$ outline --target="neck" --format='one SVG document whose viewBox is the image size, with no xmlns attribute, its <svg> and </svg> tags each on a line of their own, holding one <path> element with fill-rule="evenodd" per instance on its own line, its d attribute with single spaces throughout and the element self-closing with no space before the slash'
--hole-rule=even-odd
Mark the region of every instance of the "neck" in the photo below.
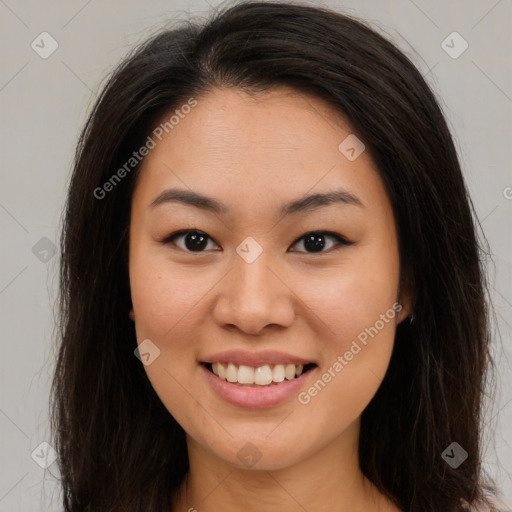
<svg viewBox="0 0 512 512">
<path fill-rule="evenodd" d="M 359 422 L 357 421 L 339 436 L 319 451 L 306 457 L 289 467 L 269 470 L 261 469 L 246 469 L 232 466 L 187 437 L 190 469 L 174 500 L 173 512 L 215 512 L 222 510 L 229 512 L 239 511 L 243 507 L 244 512 L 284 512 L 299 510 L 306 510 L 312 512 L 331 510 L 338 512 L 353 512 L 371 510 L 377 512 L 400 512 L 375 487 L 361 472 L 358 461 L 358 446 Z"/>
</svg>

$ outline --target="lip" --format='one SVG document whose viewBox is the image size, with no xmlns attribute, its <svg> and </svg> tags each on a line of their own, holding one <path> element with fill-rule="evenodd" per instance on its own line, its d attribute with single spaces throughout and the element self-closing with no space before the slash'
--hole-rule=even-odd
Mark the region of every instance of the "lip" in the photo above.
<svg viewBox="0 0 512 512">
<path fill-rule="evenodd" d="M 287 364 L 304 365 L 313 363 L 318 366 L 318 362 L 314 360 L 307 360 L 287 353 L 275 351 L 266 351 L 252 352 L 237 350 L 231 350 L 211 355 L 201 360 L 201 363 L 233 363 L 237 365 L 244 365 L 256 368 L 267 364 L 271 365 L 282 364 Z"/>
<path fill-rule="evenodd" d="M 293 396 L 297 396 L 299 391 L 317 370 L 317 366 L 290 381 L 286 380 L 280 383 L 271 386 L 258 388 L 238 385 L 221 379 L 208 369 L 205 364 L 199 364 L 200 368 L 209 383 L 217 394 L 224 400 L 238 407 L 258 409 L 272 407 L 282 403 Z"/>
</svg>

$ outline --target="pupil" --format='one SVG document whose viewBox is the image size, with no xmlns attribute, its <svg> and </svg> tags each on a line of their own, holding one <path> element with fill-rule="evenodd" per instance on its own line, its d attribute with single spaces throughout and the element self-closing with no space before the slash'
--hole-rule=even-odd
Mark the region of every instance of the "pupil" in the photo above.
<svg viewBox="0 0 512 512">
<path fill-rule="evenodd" d="M 188 233 L 185 238 L 185 244 L 188 250 L 193 251 L 201 251 L 206 247 L 207 243 L 207 237 L 200 233 Z M 310 234 L 305 238 L 304 243 L 306 249 L 312 252 L 321 252 L 325 245 L 324 235 Z"/>
<path fill-rule="evenodd" d="M 202 234 L 198 233 L 188 233 L 185 238 L 185 244 L 188 250 L 195 251 L 200 251 L 206 247 L 207 243 L 207 237 Z"/>
<path fill-rule="evenodd" d="M 313 252 L 319 252 L 325 247 L 324 235 L 312 234 L 306 237 L 304 241 L 304 246 L 305 244 L 306 249 L 310 249 Z"/>
</svg>

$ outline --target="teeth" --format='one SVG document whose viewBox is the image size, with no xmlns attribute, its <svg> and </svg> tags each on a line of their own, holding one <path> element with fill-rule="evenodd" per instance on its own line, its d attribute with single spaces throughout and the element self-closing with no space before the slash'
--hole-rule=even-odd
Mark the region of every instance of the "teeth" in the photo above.
<svg viewBox="0 0 512 512">
<path fill-rule="evenodd" d="M 273 378 L 273 374 L 271 369 L 269 365 L 265 365 L 257 368 L 254 372 L 254 383 L 260 385 L 268 385 L 272 383 Z"/>
<path fill-rule="evenodd" d="M 240 384 L 254 384 L 254 369 L 251 367 L 243 365 L 240 365 L 239 369 L 238 370 L 238 379 L 237 379 Z"/>
<path fill-rule="evenodd" d="M 238 371 L 237 367 L 233 364 L 229 363 L 227 367 L 226 374 L 226 380 L 229 382 L 233 382 L 231 383 L 237 382 L 238 375 Z"/>
<path fill-rule="evenodd" d="M 285 377 L 285 372 L 284 365 L 275 365 L 273 370 L 272 373 L 272 379 L 273 381 L 278 383 L 284 381 Z"/>
<path fill-rule="evenodd" d="M 296 372 L 296 368 L 294 364 L 287 364 L 285 368 L 285 377 L 287 380 L 291 380 L 296 377 L 295 376 Z"/>
<path fill-rule="evenodd" d="M 287 364 L 285 365 L 281 364 L 273 365 L 273 368 L 268 364 L 255 368 L 249 366 L 243 365 L 238 366 L 232 363 L 225 364 L 221 363 L 212 363 L 212 369 L 213 373 L 223 380 L 233 383 L 248 385 L 254 385 L 267 386 L 272 384 L 272 382 L 278 383 L 298 377 L 303 373 L 304 365 Z"/>
</svg>

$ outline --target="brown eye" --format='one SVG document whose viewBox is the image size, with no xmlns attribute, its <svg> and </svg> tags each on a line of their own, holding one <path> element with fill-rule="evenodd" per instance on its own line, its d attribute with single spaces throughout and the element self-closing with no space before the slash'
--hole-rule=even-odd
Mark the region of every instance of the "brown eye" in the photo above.
<svg viewBox="0 0 512 512">
<path fill-rule="evenodd" d="M 331 249 L 338 247 L 341 245 L 351 245 L 353 242 L 349 242 L 340 235 L 335 233 L 320 231 L 318 232 L 310 232 L 304 235 L 294 243 L 294 246 L 301 243 L 305 249 L 305 251 L 291 251 L 294 252 L 308 252 L 313 253 L 326 252 Z M 327 247 L 327 251 L 323 250 Z"/>
<path fill-rule="evenodd" d="M 212 240 L 206 233 L 196 230 L 181 230 L 170 235 L 163 240 L 162 241 L 163 244 L 173 244 L 177 246 L 181 249 L 188 252 L 203 252 L 208 245 L 208 242 Z M 181 241 L 178 243 L 175 241 L 177 240 Z"/>
</svg>

